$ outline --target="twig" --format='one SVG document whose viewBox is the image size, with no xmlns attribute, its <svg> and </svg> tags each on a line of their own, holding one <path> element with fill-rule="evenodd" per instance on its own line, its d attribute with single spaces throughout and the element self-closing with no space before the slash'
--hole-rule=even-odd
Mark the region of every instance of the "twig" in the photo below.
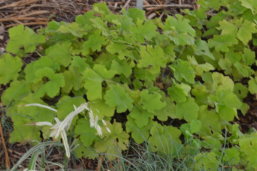
<svg viewBox="0 0 257 171">
<path fill-rule="evenodd" d="M 127 0 L 127 1 L 123 7 L 125 10 L 126 8 L 129 4 L 131 0 Z M 119 11 L 122 12 L 122 11 L 123 10 Z"/>
<path fill-rule="evenodd" d="M 8 151 L 6 147 L 4 136 L 2 128 L 1 119 L 0 122 L 0 130 L 1 140 L 2 140 L 5 153 L 5 166 L 7 170 L 10 170 L 10 159 L 9 161 Z"/>
<path fill-rule="evenodd" d="M 95 171 L 101 171 L 101 167 L 103 160 L 103 159 L 102 155 L 100 155 L 97 166 Z"/>
<path fill-rule="evenodd" d="M 9 18 L 4 18 L 0 19 L 0 22 L 3 22 L 16 20 L 20 21 L 27 20 L 40 20 L 44 21 L 48 20 L 44 18 L 40 18 L 28 17 L 13 17 Z"/>
</svg>

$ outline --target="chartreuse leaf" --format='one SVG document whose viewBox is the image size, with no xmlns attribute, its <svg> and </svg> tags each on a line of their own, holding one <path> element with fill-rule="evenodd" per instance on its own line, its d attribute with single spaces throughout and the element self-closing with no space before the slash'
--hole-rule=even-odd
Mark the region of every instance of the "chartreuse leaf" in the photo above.
<svg viewBox="0 0 257 171">
<path fill-rule="evenodd" d="M 74 56 L 72 62 L 71 61 L 71 66 L 76 67 L 78 67 L 78 71 L 79 73 L 83 73 L 87 68 L 90 68 L 90 65 L 87 63 L 89 59 L 82 58 L 78 56 Z"/>
<path fill-rule="evenodd" d="M 252 66 L 250 65 L 254 64 L 255 60 L 255 52 L 250 50 L 251 49 L 245 48 L 244 49 L 244 55 L 243 53 L 242 58 L 244 62 L 244 64 L 245 64 L 249 66 Z"/>
<path fill-rule="evenodd" d="M 243 100 L 246 96 L 247 98 L 248 92 L 248 88 L 242 84 L 240 83 L 236 83 L 234 86 L 234 92 L 240 100 Z"/>
<path fill-rule="evenodd" d="M 54 62 L 56 62 L 66 67 L 71 63 L 72 56 L 71 54 L 72 50 L 71 43 L 69 42 L 65 42 L 63 43 L 58 43 L 53 46 L 52 46 L 47 49 L 46 50 L 46 56 L 52 58 Z"/>
<path fill-rule="evenodd" d="M 61 32 L 62 33 L 70 33 L 75 36 L 77 37 L 81 37 L 80 38 L 87 34 L 87 32 L 78 25 L 80 24 L 78 24 L 74 22 L 75 23 L 72 23 L 68 25 L 61 25 L 59 29 L 57 31 Z"/>
<path fill-rule="evenodd" d="M 132 69 L 135 65 L 136 64 L 132 61 L 129 62 L 125 60 L 115 60 L 115 58 L 112 62 L 111 66 L 111 70 L 117 71 L 118 74 L 123 74 L 127 77 L 129 77 L 132 73 Z"/>
<path fill-rule="evenodd" d="M 135 8 L 129 8 L 127 11 L 125 10 L 122 11 L 123 14 L 133 19 L 134 24 L 135 23 L 139 20 L 144 20 L 146 19 L 145 15 L 145 11 L 144 10 L 140 10 Z"/>
<path fill-rule="evenodd" d="M 20 50 L 20 48 L 24 48 L 25 52 L 27 53 L 32 52 L 36 50 L 36 46 L 45 42 L 45 36 L 38 34 L 37 34 L 31 29 L 27 27 L 25 27 L 25 30 L 23 25 L 19 25 L 15 27 L 9 29 L 9 35 L 10 39 L 6 47 L 6 51 L 14 54 L 18 54 Z"/>
<path fill-rule="evenodd" d="M 219 22 L 220 27 L 216 28 L 223 31 L 221 33 L 222 35 L 226 34 L 230 34 L 234 35 L 238 32 L 238 28 L 233 22 L 225 20 L 223 20 Z"/>
<path fill-rule="evenodd" d="M 137 126 L 137 127 L 141 128 L 147 125 L 149 121 L 149 119 L 153 119 L 154 118 L 154 114 L 149 112 L 143 108 L 143 106 L 139 104 L 137 104 L 132 110 L 129 115 L 130 117 L 134 119 Z"/>
<path fill-rule="evenodd" d="M 143 46 L 140 47 L 140 53 L 141 59 L 139 61 L 137 66 L 140 68 L 145 67 L 149 67 L 147 66 L 152 65 L 154 67 L 165 67 L 167 62 L 167 59 L 166 59 L 163 51 L 161 47 L 159 46 L 154 47 L 156 48 L 152 48 L 149 44 L 147 47 Z"/>
<path fill-rule="evenodd" d="M 112 54 L 118 53 L 119 55 L 119 59 L 124 59 L 126 55 L 127 56 L 130 56 L 130 51 L 126 48 L 130 47 L 128 45 L 121 43 L 117 43 L 116 42 L 109 44 L 106 48 L 106 50 Z"/>
<path fill-rule="evenodd" d="M 190 62 L 186 61 L 179 60 L 178 59 L 177 64 L 174 64 L 169 66 L 173 71 L 175 77 L 178 81 L 182 81 L 183 79 L 188 82 L 192 84 L 194 84 L 195 80 L 194 79 L 195 77 L 194 70 L 191 66 Z"/>
<path fill-rule="evenodd" d="M 169 97 L 165 97 L 164 99 L 164 103 L 165 101 L 167 105 L 160 110 L 156 110 L 155 112 L 155 116 L 161 121 L 166 121 L 169 119 L 167 118 L 171 118 L 173 119 L 177 118 L 176 113 L 176 109 L 175 111 L 176 106 L 174 102 L 173 103 Z"/>
<path fill-rule="evenodd" d="M 253 167 L 255 170 L 257 167 L 257 162 L 256 164 L 257 156 L 257 148 L 256 150 L 257 142 L 257 136 L 256 132 L 254 133 L 253 133 L 249 135 L 247 135 L 239 139 L 240 150 L 243 154 L 244 152 L 245 157 L 249 162 L 249 166 Z"/>
<path fill-rule="evenodd" d="M 129 84 L 122 84 L 121 86 L 123 87 L 126 93 L 128 93 L 129 97 L 134 101 L 133 103 L 135 104 L 139 102 L 140 100 L 140 91 L 139 90 L 135 90 L 129 89 L 131 88 L 127 85 Z"/>
<path fill-rule="evenodd" d="M 229 21 L 229 22 L 225 20 L 219 22 L 220 26 L 218 29 L 222 30 L 222 35 L 228 34 L 231 35 L 237 35 L 238 39 L 242 41 L 245 45 L 252 39 L 252 33 L 256 33 L 257 31 L 256 26 L 257 25 L 249 21 L 245 20 L 244 21 L 241 17 L 240 19 L 235 19 L 231 21 L 233 22 Z"/>
<path fill-rule="evenodd" d="M 111 107 L 117 107 L 117 112 L 120 113 L 124 112 L 128 109 L 129 110 L 131 110 L 133 107 L 132 103 L 134 102 L 132 98 L 130 97 L 128 93 L 126 93 L 123 87 L 118 84 L 119 85 L 109 85 L 110 89 L 106 91 L 106 95 L 105 93 L 104 98 L 107 104 Z"/>
<path fill-rule="evenodd" d="M 5 85 L 11 81 L 11 80 L 15 80 L 17 79 L 19 75 L 18 73 L 21 71 L 23 64 L 20 58 L 18 57 L 13 57 L 9 54 L 4 54 L 0 59 L 0 84 L 4 84 Z"/>
<path fill-rule="evenodd" d="M 129 134 L 124 131 L 121 125 L 121 123 L 119 123 L 114 120 L 114 123 L 112 124 L 108 121 L 106 121 L 107 127 L 110 129 L 111 133 L 109 133 L 106 129 L 102 129 L 103 134 L 105 137 L 104 139 L 95 143 L 94 146 L 98 151 L 102 153 L 106 153 L 106 156 L 110 161 L 116 159 L 117 153 L 117 151 L 122 150 L 126 150 L 129 142 Z M 111 155 L 108 155 L 109 154 Z"/>
<path fill-rule="evenodd" d="M 74 104 L 77 107 L 81 105 L 81 104 L 86 102 L 84 98 L 82 97 L 75 97 L 63 96 L 58 102 L 56 106 L 57 106 L 57 116 L 59 120 L 64 120 L 68 114 L 70 114 L 73 110 L 74 112 Z"/>
<path fill-rule="evenodd" d="M 46 67 L 39 70 L 35 73 L 36 79 L 32 82 L 41 86 L 35 91 L 35 97 L 42 97 L 46 94 L 50 97 L 52 98 L 59 94 L 61 86 L 62 87 L 64 87 L 65 83 L 63 75 L 59 74 L 55 74 L 53 70 L 50 68 Z"/>
<path fill-rule="evenodd" d="M 156 80 L 156 76 L 157 78 L 160 74 L 160 69 L 158 68 L 152 68 L 154 67 L 148 68 L 141 68 L 135 67 L 134 70 L 134 74 L 137 79 L 149 81 L 152 80 Z"/>
<path fill-rule="evenodd" d="M 176 114 L 178 118 L 179 119 L 183 119 L 183 118 L 188 122 L 190 122 L 192 120 L 197 119 L 198 115 L 199 107 L 195 101 L 194 98 L 189 97 L 185 102 L 183 102 L 177 103 L 176 108 Z"/>
<path fill-rule="evenodd" d="M 94 3 L 93 7 L 93 11 L 97 13 L 107 15 L 107 14 L 111 14 L 111 13 L 105 2 L 101 3 Z"/>
<path fill-rule="evenodd" d="M 200 153 L 195 156 L 194 159 L 197 163 L 195 165 L 195 170 L 217 170 L 219 164 L 219 160 L 218 162 L 217 157 L 215 153 L 213 152 L 207 152 L 203 153 Z"/>
<path fill-rule="evenodd" d="M 257 92 L 257 77 L 253 78 L 251 78 L 248 82 L 249 88 L 249 92 L 252 94 L 256 94 Z"/>
<path fill-rule="evenodd" d="M 115 111 L 115 107 L 111 107 L 107 104 L 106 104 L 104 100 L 96 99 L 98 100 L 89 101 L 89 106 L 95 116 L 98 116 L 99 121 L 100 120 L 106 117 L 112 117 L 114 115 Z"/>
<path fill-rule="evenodd" d="M 242 4 L 242 6 L 246 7 L 246 8 L 251 10 L 254 15 L 257 14 L 257 2 L 254 0 L 240 0 Z"/>
<path fill-rule="evenodd" d="M 187 57 L 190 62 L 196 73 L 196 75 L 202 75 L 204 71 L 205 72 L 208 72 L 215 69 L 211 64 L 206 62 L 207 63 L 199 64 L 198 64 L 197 60 L 193 57 L 187 56 L 189 57 Z"/>
<path fill-rule="evenodd" d="M 62 91 L 66 92 L 64 93 L 69 93 L 72 89 L 77 90 L 79 90 L 81 86 L 82 88 L 83 86 L 81 76 L 81 74 L 79 74 L 75 67 L 70 66 L 69 68 L 70 69 L 65 71 L 61 74 L 64 76 L 65 85 L 66 86 L 62 87 Z"/>
<path fill-rule="evenodd" d="M 166 106 L 166 102 L 163 102 L 161 101 L 162 95 L 156 92 L 150 93 L 149 90 L 143 89 L 145 90 L 142 90 L 140 94 L 141 96 L 140 104 L 142 104 L 144 109 L 145 109 L 149 112 L 152 113 L 156 110 L 160 110 L 164 107 Z"/>
<path fill-rule="evenodd" d="M 81 142 L 77 140 L 76 141 L 74 145 L 75 146 L 77 147 L 73 150 L 73 151 L 76 156 L 76 157 L 80 158 L 83 157 L 91 159 L 94 159 L 99 157 L 99 155 L 96 149 L 94 148 L 93 148 L 86 146 Z"/>
<path fill-rule="evenodd" d="M 90 35 L 88 39 L 88 40 L 83 43 L 83 49 L 84 47 L 87 51 L 87 49 L 91 49 L 93 51 L 101 51 L 101 49 L 102 45 L 106 45 L 107 43 L 108 42 L 104 39 L 106 38 L 100 35 L 100 31 L 95 31 L 94 34 Z"/>
<path fill-rule="evenodd" d="M 166 33 L 166 34 L 170 35 L 169 37 L 176 45 L 180 45 L 193 44 L 193 38 L 195 35 L 195 31 L 189 24 L 189 20 L 185 19 L 180 15 L 176 15 L 177 19 L 174 17 L 168 16 L 168 18 L 167 18 L 164 26 L 164 30 Z"/>
<path fill-rule="evenodd" d="M 195 84 L 194 87 L 191 92 L 192 94 L 195 98 L 195 100 L 199 105 L 206 104 L 208 100 L 207 99 L 207 98 L 209 94 L 208 90 L 207 92 L 207 87 L 198 83 L 199 84 Z"/>
<path fill-rule="evenodd" d="M 195 42 L 196 48 L 197 52 L 196 50 L 195 54 L 200 56 L 203 55 L 204 55 L 214 60 L 215 60 L 215 59 L 214 55 L 210 52 L 210 50 L 206 41 L 202 40 L 198 40 Z"/>
<path fill-rule="evenodd" d="M 216 48 L 214 49 L 218 52 L 222 51 L 220 52 L 227 52 L 229 51 L 229 47 L 231 47 L 233 45 L 237 44 L 238 42 L 234 35 L 229 34 L 227 35 L 214 35 L 213 39 L 210 39 L 208 42 L 209 47 L 212 48 Z"/>
<path fill-rule="evenodd" d="M 27 81 L 28 82 L 32 82 L 35 78 L 36 80 L 36 73 L 37 71 L 46 67 L 53 69 L 54 71 L 58 71 L 60 70 L 60 66 L 59 63 L 53 61 L 53 59 L 45 56 L 41 57 L 39 57 L 41 58 L 37 60 L 32 62 L 26 66 L 25 70 L 24 71 L 26 75 L 25 76 L 25 77 Z"/>
<path fill-rule="evenodd" d="M 14 130 L 10 135 L 9 143 L 10 141 L 11 143 L 18 142 L 30 142 L 35 140 L 40 141 L 41 141 L 39 129 L 35 126 L 31 125 L 25 125 L 35 122 L 45 121 L 52 122 L 55 115 L 55 111 L 49 111 L 48 109 L 36 107 L 34 106 L 25 107 L 24 105 L 32 103 L 37 103 L 45 105 L 48 105 L 39 98 L 34 98 L 33 94 L 29 94 L 29 95 L 19 100 L 16 104 L 16 109 L 12 112 L 14 113 L 8 113 L 9 116 L 11 116 L 13 123 Z M 42 128 L 43 132 L 43 136 L 46 136 L 49 132 L 49 126 L 45 126 Z"/>
<path fill-rule="evenodd" d="M 96 18 L 95 17 L 92 11 L 88 11 L 83 15 L 78 15 L 75 20 L 75 22 L 79 24 L 81 26 L 87 30 L 91 30 L 93 28 L 92 26 L 93 22 L 90 20 L 92 19 Z"/>
<path fill-rule="evenodd" d="M 1 100 L 6 106 L 13 101 L 19 100 L 20 98 L 24 97 L 30 93 L 31 92 L 31 88 L 29 84 L 25 84 L 27 83 L 24 81 L 13 81 L 15 82 L 11 82 L 10 87 L 4 91 L 4 92 L 1 97 Z"/>
<path fill-rule="evenodd" d="M 179 138 L 181 134 L 181 133 L 177 128 L 170 126 L 162 126 L 159 124 L 155 123 L 150 130 L 151 136 L 148 140 L 149 146 L 149 150 L 152 151 L 157 152 L 157 150 L 159 154 L 176 154 L 176 150 L 178 150 L 178 145 L 182 143 L 181 142 Z"/>
<path fill-rule="evenodd" d="M 134 38 L 140 43 L 144 43 L 145 41 L 145 39 L 149 41 L 154 37 L 158 35 L 160 33 L 156 31 L 157 29 L 157 28 L 150 19 L 144 22 L 143 20 L 137 20 L 136 22 L 136 26 L 132 26 L 130 27 L 130 31 L 131 31 Z"/>
<path fill-rule="evenodd" d="M 175 82 L 174 80 L 173 83 L 172 87 L 169 87 L 168 89 L 168 93 L 173 101 L 179 102 L 183 102 L 186 101 L 186 100 L 189 95 L 189 93 L 191 89 L 191 87 L 186 84 L 182 83 L 179 83 L 181 84 Z"/>
<path fill-rule="evenodd" d="M 192 120 L 190 123 L 190 127 L 191 133 L 195 133 L 199 131 L 200 130 L 202 125 L 201 126 L 201 121 L 197 120 Z"/>
<path fill-rule="evenodd" d="M 82 142 L 85 146 L 90 146 L 94 143 L 92 142 L 97 139 L 96 133 L 96 129 L 91 127 L 90 126 L 89 120 L 87 119 L 82 118 L 77 120 L 76 125 L 74 131 L 75 136 L 79 135 L 79 139 L 81 143 Z"/>
<path fill-rule="evenodd" d="M 128 121 L 126 123 L 126 131 L 129 132 L 127 133 L 132 132 L 131 135 L 133 139 L 134 139 L 137 144 L 140 144 L 147 140 L 150 134 L 150 130 L 152 127 L 154 122 L 153 122 L 151 118 L 148 119 L 148 123 L 147 125 L 142 127 L 143 128 L 139 128 L 135 122 L 136 120 L 134 119 L 130 116 L 127 117 Z"/>
<path fill-rule="evenodd" d="M 237 165 L 240 161 L 240 153 L 239 149 L 238 149 L 234 147 L 233 147 L 229 149 L 225 149 L 224 155 L 223 158 L 224 161 L 229 163 L 231 165 Z"/>
<path fill-rule="evenodd" d="M 87 97 L 89 100 L 102 99 L 102 82 L 105 80 L 113 78 L 116 73 L 116 71 L 112 70 L 108 70 L 102 65 L 97 64 L 95 65 L 94 65 L 93 69 L 89 68 L 87 68 L 83 74 L 84 74 L 83 79 L 85 79 L 85 82 L 84 87 L 88 90 L 87 93 Z"/>
</svg>

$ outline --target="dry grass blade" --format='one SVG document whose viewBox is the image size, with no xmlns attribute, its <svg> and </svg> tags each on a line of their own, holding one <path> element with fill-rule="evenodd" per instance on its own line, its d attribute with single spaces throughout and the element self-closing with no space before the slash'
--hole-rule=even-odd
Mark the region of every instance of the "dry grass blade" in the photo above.
<svg viewBox="0 0 257 171">
<path fill-rule="evenodd" d="M 12 17 L 10 18 L 4 18 L 0 19 L 0 22 L 3 22 L 16 20 L 20 21 L 27 20 L 36 20 L 47 21 L 47 19 L 43 18 L 28 17 Z"/>
<path fill-rule="evenodd" d="M 15 7 L 19 7 L 31 4 L 38 2 L 38 0 L 23 0 L 16 2 L 6 5 L 2 7 L 0 7 L 0 9 L 10 8 Z"/>
<path fill-rule="evenodd" d="M 191 5 L 185 4 L 178 5 L 180 4 L 171 4 L 167 5 L 144 5 L 144 7 L 143 8 L 147 10 L 155 10 L 167 8 L 171 7 L 182 8 L 195 8 Z"/>
<path fill-rule="evenodd" d="M 43 22 L 37 21 L 39 22 L 24 23 L 21 24 L 27 26 L 30 25 L 47 25 L 47 22 Z M 9 24 L 11 25 L 7 25 L 6 28 L 8 28 L 19 25 L 20 24 Z"/>
<path fill-rule="evenodd" d="M 5 143 L 4 134 L 3 133 L 1 121 L 0 122 L 0 132 L 1 138 L 3 145 L 5 153 L 5 166 L 8 171 L 10 168 L 10 162 L 7 148 Z"/>
</svg>

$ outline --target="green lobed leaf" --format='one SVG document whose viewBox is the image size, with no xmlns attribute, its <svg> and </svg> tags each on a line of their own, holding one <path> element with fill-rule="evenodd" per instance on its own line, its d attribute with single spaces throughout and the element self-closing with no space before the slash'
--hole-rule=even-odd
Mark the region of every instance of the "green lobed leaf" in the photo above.
<svg viewBox="0 0 257 171">
<path fill-rule="evenodd" d="M 125 112 L 127 109 L 130 110 L 133 108 L 133 104 L 132 106 L 133 101 L 132 98 L 130 98 L 128 93 L 125 92 L 124 88 L 119 85 L 109 85 L 110 89 L 106 91 L 106 95 L 105 93 L 104 98 L 107 104 L 111 107 L 117 107 L 117 112 L 120 113 Z"/>
<path fill-rule="evenodd" d="M 188 101 L 177 103 L 176 108 L 176 114 L 178 118 L 179 119 L 183 119 L 183 118 L 188 122 L 190 122 L 192 120 L 197 119 L 198 115 L 199 107 L 195 101 L 194 98 L 189 97 L 187 100 Z"/>
<path fill-rule="evenodd" d="M 36 46 L 45 42 L 45 36 L 41 35 L 42 34 L 37 34 L 31 29 L 27 27 L 23 28 L 25 27 L 23 25 L 19 25 L 15 27 L 9 29 L 9 35 L 10 39 L 6 47 L 6 51 L 14 54 L 18 54 L 20 50 L 20 48 L 24 48 L 25 52 L 28 53 L 33 52 L 36 50 Z"/>
<path fill-rule="evenodd" d="M 148 111 L 148 112 L 152 113 L 156 110 L 160 110 L 164 107 L 166 106 L 166 102 L 162 102 L 161 100 L 162 96 L 158 93 L 156 92 L 152 93 L 148 92 L 150 91 L 145 89 L 141 91 L 140 96 L 141 94 L 141 98 L 140 103 L 144 106 L 142 107 Z"/>
<path fill-rule="evenodd" d="M 84 87 L 88 90 L 87 93 L 87 97 L 89 100 L 102 99 L 102 82 L 109 79 L 113 78 L 116 73 L 116 71 L 112 70 L 107 70 L 103 65 L 95 64 L 93 68 L 94 69 L 88 68 L 87 68 L 83 74 L 83 79 L 85 79 L 85 82 Z"/>
<path fill-rule="evenodd" d="M 18 73 L 21 71 L 23 64 L 20 58 L 18 57 L 13 57 L 9 54 L 4 54 L 0 59 L 0 84 L 4 84 L 5 85 L 11 81 L 11 80 L 15 80 L 17 79 L 19 75 Z"/>
<path fill-rule="evenodd" d="M 33 82 L 33 83 L 38 84 L 40 84 L 40 86 L 35 92 L 34 96 L 37 97 L 42 97 L 46 94 L 50 97 L 52 98 L 59 94 L 61 86 L 62 87 L 64 87 L 65 83 L 63 75 L 59 74 L 55 74 L 55 72 L 50 68 L 46 67 L 39 70 L 35 73 L 36 78 Z"/>
</svg>

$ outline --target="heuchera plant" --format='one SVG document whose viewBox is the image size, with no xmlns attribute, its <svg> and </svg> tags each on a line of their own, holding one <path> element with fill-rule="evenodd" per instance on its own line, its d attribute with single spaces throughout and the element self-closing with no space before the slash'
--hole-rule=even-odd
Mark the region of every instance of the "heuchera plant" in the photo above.
<svg viewBox="0 0 257 171">
<path fill-rule="evenodd" d="M 104 119 L 110 131 L 102 128 L 102 135 L 98 135 L 95 128 L 90 127 L 89 113 L 80 113 L 74 117 L 67 130 L 67 134 L 77 138 L 80 145 L 74 152 L 79 157 L 95 158 L 99 153 L 108 153 L 107 158 L 111 160 L 115 159 L 116 150 L 126 150 L 131 137 L 138 145 L 146 140 L 151 151 L 161 154 L 170 154 L 177 158 L 176 150 L 188 150 L 188 146 L 182 146 L 182 136 L 184 145 L 190 138 L 194 143 L 190 146 L 200 153 L 193 158 L 197 161 L 195 169 L 217 168 L 221 160 L 233 165 L 240 165 L 251 170 L 257 169 L 256 157 L 257 153 L 257 134 L 243 135 L 240 131 L 238 125 L 233 122 L 239 112 L 246 114 L 249 107 L 243 100 L 249 92 L 255 95 L 257 91 L 257 80 L 256 73 L 252 68 L 257 65 L 255 57 L 257 11 L 255 1 L 245 0 L 199 0 L 200 9 L 194 11 L 184 10 L 185 15 L 168 16 L 164 23 L 160 19 L 146 20 L 144 11 L 132 8 L 122 11 L 122 15 L 111 13 L 105 3 L 94 4 L 93 10 L 76 17 L 76 21 L 72 23 L 50 21 L 46 28 L 41 30 L 37 33 L 22 25 L 9 29 L 10 40 L 6 48 L 7 52 L 0 57 L 0 84 L 8 86 L 1 98 L 6 108 L 6 114 L 12 118 L 14 130 L 10 136 L 9 142 L 29 142 L 33 140 L 42 141 L 41 134 L 47 139 L 55 117 L 62 121 L 74 110 L 73 105 L 78 106 L 86 103 L 98 120 Z M 174 119 L 178 119 L 187 122 L 178 128 L 165 123 Z M 35 106 L 23 107 L 25 105 L 35 103 L 54 107 L 58 112 Z M 36 122 L 48 122 L 44 126 L 26 125 Z M 226 148 L 224 153 L 219 151 L 223 143 L 233 148 Z M 226 136 L 222 134 L 223 129 L 229 132 Z M 199 152 L 203 146 L 208 152 Z M 94 149 L 89 151 L 86 147 L 90 147 Z M 99 126 L 104 126 L 99 121 Z"/>
</svg>

